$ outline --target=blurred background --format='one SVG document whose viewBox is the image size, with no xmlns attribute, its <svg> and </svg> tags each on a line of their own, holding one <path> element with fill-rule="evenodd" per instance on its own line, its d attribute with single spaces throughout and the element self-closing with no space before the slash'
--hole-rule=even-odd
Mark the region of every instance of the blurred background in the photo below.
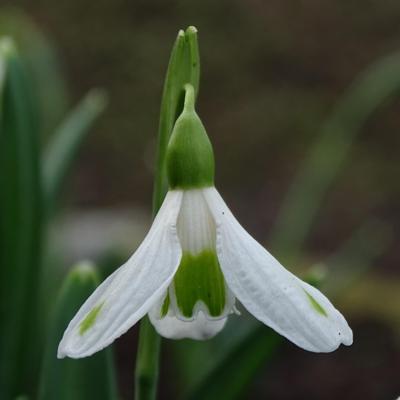
<svg viewBox="0 0 400 400">
<path fill-rule="evenodd" d="M 354 330 L 354 345 L 327 355 L 309 354 L 286 341 L 275 343 L 255 365 L 246 382 L 246 390 L 231 398 L 258 399 L 396 399 L 400 394 L 400 276 L 399 271 L 400 221 L 399 102 L 400 76 L 400 3 L 394 0 L 302 1 L 160 1 L 86 0 L 52 1 L 48 0 L 1 2 L 0 7 L 0 34 L 13 37 L 27 65 L 41 116 L 40 139 L 44 149 L 64 117 L 92 88 L 101 88 L 95 100 L 105 104 L 74 158 L 74 164 L 59 197 L 60 206 L 48 228 L 47 251 L 55 276 L 48 293 L 54 293 L 71 265 L 85 258 L 95 262 L 104 276 L 113 270 L 137 247 L 150 225 L 153 175 L 161 93 L 170 51 L 178 29 L 194 24 L 198 28 L 201 57 L 201 80 L 198 109 L 213 144 L 216 157 L 216 185 L 243 226 L 291 269 L 302 276 L 317 276 L 323 291 L 332 295 Z M 242 359 L 240 351 L 250 354 L 259 338 L 248 341 L 248 331 L 260 328 L 247 316 L 232 322 L 233 326 L 209 344 L 164 341 L 160 381 L 160 399 L 175 399 L 199 385 L 202 368 L 207 380 L 221 372 L 215 365 L 220 352 L 226 380 L 235 378 Z M 132 398 L 132 380 L 138 328 L 134 328 L 114 345 L 120 399 Z M 222 354 L 231 342 L 237 356 Z"/>
</svg>

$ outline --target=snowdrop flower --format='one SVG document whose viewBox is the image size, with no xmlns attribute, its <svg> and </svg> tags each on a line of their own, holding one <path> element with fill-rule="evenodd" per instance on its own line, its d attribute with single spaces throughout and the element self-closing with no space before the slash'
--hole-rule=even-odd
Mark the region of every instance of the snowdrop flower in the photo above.
<svg viewBox="0 0 400 400">
<path fill-rule="evenodd" d="M 169 183 L 169 190 L 148 234 L 141 245 L 128 261 L 104 281 L 82 306 L 67 328 L 59 346 L 58 357 L 68 356 L 74 358 L 89 356 L 107 346 L 147 314 L 158 333 L 167 338 L 189 338 L 201 340 L 214 336 L 223 328 L 229 315 L 236 311 L 235 304 L 236 299 L 256 318 L 302 348 L 314 352 L 329 352 L 334 350 L 342 343 L 349 346 L 352 342 L 352 332 L 343 316 L 320 291 L 299 279 L 287 270 L 253 238 L 244 229 L 234 217 L 214 186 L 214 161 L 212 147 L 204 128 L 194 109 L 194 91 L 190 85 L 186 85 L 184 110 L 176 122 L 167 150 L 167 172 Z"/>
</svg>

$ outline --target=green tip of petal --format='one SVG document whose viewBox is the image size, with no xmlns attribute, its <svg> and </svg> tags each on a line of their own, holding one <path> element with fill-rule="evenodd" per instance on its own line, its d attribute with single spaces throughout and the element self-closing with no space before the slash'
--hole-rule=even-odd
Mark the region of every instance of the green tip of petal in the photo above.
<svg viewBox="0 0 400 400">
<path fill-rule="evenodd" d="M 100 311 L 104 304 L 104 302 L 94 307 L 86 316 L 80 324 L 79 327 L 79 334 L 82 335 L 93 326 L 98 316 Z"/>
<path fill-rule="evenodd" d="M 308 299 L 309 299 L 311 305 L 314 309 L 316 311 L 320 314 L 326 317 L 328 316 L 328 315 L 325 309 L 317 302 L 313 296 L 309 294 L 306 290 L 303 289 L 306 294 Z"/>
</svg>

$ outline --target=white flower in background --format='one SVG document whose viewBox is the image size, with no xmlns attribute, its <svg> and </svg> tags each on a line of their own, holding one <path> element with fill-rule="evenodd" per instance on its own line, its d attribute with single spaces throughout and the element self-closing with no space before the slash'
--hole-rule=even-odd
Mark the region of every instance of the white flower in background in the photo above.
<svg viewBox="0 0 400 400">
<path fill-rule="evenodd" d="M 312 352 L 329 352 L 334 350 L 342 343 L 349 346 L 352 342 L 352 332 L 343 316 L 320 291 L 299 279 L 287 270 L 241 227 L 226 205 L 214 186 L 214 162 L 212 148 L 203 126 L 194 109 L 194 95 L 192 86 L 186 85 L 185 107 L 174 128 L 167 151 L 167 171 L 170 188 L 148 234 L 141 245 L 128 261 L 103 282 L 84 304 L 70 323 L 59 346 L 58 357 L 68 356 L 74 358 L 89 356 L 110 344 L 147 314 L 157 331 L 164 337 L 178 339 L 182 338 L 207 339 L 218 333 L 224 326 L 229 315 L 234 312 L 236 299 L 256 318 L 299 346 Z"/>
</svg>

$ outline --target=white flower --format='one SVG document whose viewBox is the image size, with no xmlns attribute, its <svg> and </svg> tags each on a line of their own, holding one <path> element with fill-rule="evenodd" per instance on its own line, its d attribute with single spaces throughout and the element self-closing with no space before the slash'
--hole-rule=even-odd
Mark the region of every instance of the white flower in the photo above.
<svg viewBox="0 0 400 400">
<path fill-rule="evenodd" d="M 168 338 L 181 338 L 206 339 L 222 330 L 228 315 L 235 310 L 235 297 L 239 300 L 245 308 L 259 320 L 304 349 L 315 352 L 329 352 L 334 350 L 342 343 L 349 346 L 352 342 L 352 332 L 344 318 L 321 292 L 296 277 L 287 270 L 243 229 L 234 217 L 215 188 L 209 187 L 204 189 L 174 190 L 169 192 L 148 234 L 139 248 L 127 262 L 110 276 L 87 300 L 69 325 L 59 346 L 59 357 L 67 356 L 75 358 L 88 356 L 110 344 L 148 313 L 153 324 L 160 334 Z M 215 255 L 223 276 L 223 287 L 215 288 L 215 282 L 185 282 L 192 290 L 202 286 L 195 294 L 210 293 L 216 297 L 208 301 L 219 313 L 213 316 L 206 303 L 201 300 L 195 302 L 191 316 L 184 315 L 185 308 L 179 305 L 175 289 L 177 271 L 185 255 L 198 256 L 206 253 Z M 191 297 L 180 293 L 184 301 Z M 168 308 L 163 315 L 163 306 Z M 200 268 L 209 268 L 205 264 Z"/>
<path fill-rule="evenodd" d="M 223 328 L 229 315 L 236 311 L 235 304 L 236 299 L 256 318 L 304 349 L 315 352 L 329 352 L 334 350 L 342 343 L 349 346 L 352 342 L 352 332 L 343 316 L 320 291 L 297 278 L 286 269 L 241 227 L 226 205 L 214 186 L 214 162 L 212 148 L 202 124 L 194 110 L 194 97 L 193 88 L 187 84 L 184 110 L 176 122 L 168 147 L 166 167 L 170 188 L 148 234 L 140 246 L 127 262 L 103 282 L 84 304 L 70 323 L 59 346 L 58 357 L 67 356 L 77 358 L 88 356 L 110 344 L 147 314 L 157 331 L 164 337 L 178 339 L 183 338 L 206 339 L 215 335 Z"/>
</svg>

